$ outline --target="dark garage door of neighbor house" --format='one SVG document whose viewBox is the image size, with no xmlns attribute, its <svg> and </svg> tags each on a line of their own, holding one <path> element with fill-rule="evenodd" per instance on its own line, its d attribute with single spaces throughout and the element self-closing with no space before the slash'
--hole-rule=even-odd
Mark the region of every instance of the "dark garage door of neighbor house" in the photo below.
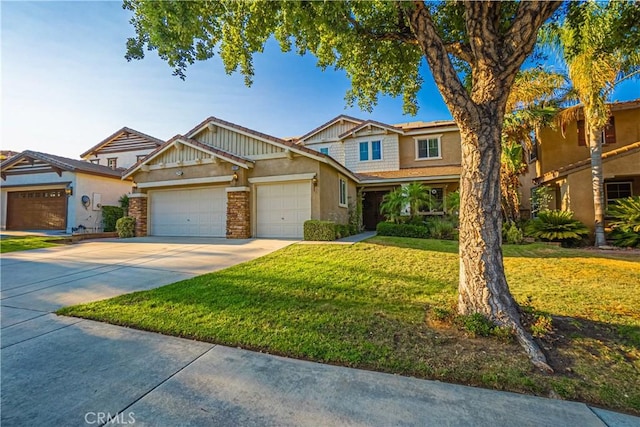
<svg viewBox="0 0 640 427">
<path fill-rule="evenodd" d="M 66 228 L 67 212 L 67 197 L 64 189 L 55 189 L 51 190 L 26 191 L 16 192 L 9 192 L 7 196 L 7 230 L 60 230 Z"/>
</svg>

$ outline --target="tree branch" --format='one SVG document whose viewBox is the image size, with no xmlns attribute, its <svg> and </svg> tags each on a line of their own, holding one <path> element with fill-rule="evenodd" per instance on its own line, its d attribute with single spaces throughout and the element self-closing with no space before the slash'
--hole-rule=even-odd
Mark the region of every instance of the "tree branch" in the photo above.
<svg viewBox="0 0 640 427">
<path fill-rule="evenodd" d="M 435 81 L 454 119 L 459 123 L 471 120 L 479 122 L 478 111 L 471 107 L 472 102 L 468 93 L 461 81 L 449 57 L 449 51 L 439 35 L 428 9 L 422 0 L 414 0 L 415 7 L 409 17 L 411 29 L 428 63 Z M 460 46 L 449 45 L 449 49 L 459 49 L 464 56 L 472 60 L 471 53 L 460 44 Z"/>
</svg>

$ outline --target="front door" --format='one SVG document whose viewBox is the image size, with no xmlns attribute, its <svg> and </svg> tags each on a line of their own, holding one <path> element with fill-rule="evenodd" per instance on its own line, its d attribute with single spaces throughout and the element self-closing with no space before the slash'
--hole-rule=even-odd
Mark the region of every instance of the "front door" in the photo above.
<svg viewBox="0 0 640 427">
<path fill-rule="evenodd" d="M 380 206 L 384 197 L 389 191 L 367 191 L 364 196 L 363 203 L 363 223 L 366 230 L 375 230 L 378 223 L 384 221 L 385 217 L 380 212 Z"/>
</svg>

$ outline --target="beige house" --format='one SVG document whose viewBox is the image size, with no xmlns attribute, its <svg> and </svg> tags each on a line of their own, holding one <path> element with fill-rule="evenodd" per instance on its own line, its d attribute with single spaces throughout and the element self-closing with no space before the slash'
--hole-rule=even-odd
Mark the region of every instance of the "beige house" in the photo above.
<svg viewBox="0 0 640 427">
<path fill-rule="evenodd" d="M 329 220 L 345 224 L 355 207 L 359 191 L 363 196 L 363 216 L 365 227 L 373 229 L 383 219 L 379 213 L 383 195 L 401 185 L 416 181 L 429 184 L 435 197 L 442 199 L 448 192 L 457 190 L 460 170 L 460 137 L 453 122 L 419 122 L 394 125 L 362 120 L 343 115 L 331 120 L 299 138 L 279 139 L 211 116 L 184 135 L 178 135 L 165 143 L 124 173 L 124 178 L 134 180 L 134 192 L 131 196 L 130 214 L 137 217 L 137 235 L 182 236 L 210 236 L 234 238 L 263 237 L 302 238 L 304 221 L 311 219 Z"/>
<path fill-rule="evenodd" d="M 543 185 L 552 189 L 553 200 L 550 207 L 555 209 L 570 210 L 574 212 L 575 217 L 593 229 L 594 225 L 594 212 L 591 179 L 591 170 L 590 155 L 584 132 L 584 121 L 580 118 L 569 124 L 564 130 L 547 128 L 541 131 L 535 152 L 531 158 L 529 174 L 522 179 L 523 209 L 530 209 L 529 197 L 533 188 Z M 610 204 L 617 199 L 640 194 L 640 100 L 612 104 L 609 124 L 601 136 L 603 144 L 603 171 L 606 204 Z"/>
</svg>

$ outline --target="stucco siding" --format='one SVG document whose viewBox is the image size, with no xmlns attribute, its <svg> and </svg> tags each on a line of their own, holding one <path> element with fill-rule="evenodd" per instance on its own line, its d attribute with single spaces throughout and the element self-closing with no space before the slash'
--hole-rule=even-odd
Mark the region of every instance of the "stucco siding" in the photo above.
<svg viewBox="0 0 640 427">
<path fill-rule="evenodd" d="M 71 232 L 73 227 L 78 227 L 80 224 L 88 229 L 95 229 L 97 230 L 102 228 L 102 212 L 96 204 L 96 197 L 99 197 L 101 206 L 119 206 L 118 200 L 122 196 L 131 192 L 132 186 L 131 181 L 125 181 L 84 174 L 77 174 L 76 179 L 76 184 L 73 192 L 73 196 L 69 196 L 69 213 L 67 225 L 67 232 Z M 82 204 L 81 199 L 83 195 L 87 195 L 91 199 L 91 203 L 87 208 Z"/>
<path fill-rule="evenodd" d="M 86 158 L 87 162 L 91 159 L 99 159 L 99 164 L 104 166 L 108 166 L 108 159 L 113 158 L 117 158 L 117 167 L 126 169 L 134 165 L 137 161 L 137 156 L 140 155 L 140 156 L 144 155 L 145 156 L 150 153 L 153 149 L 147 149 L 143 150 L 129 151 L 123 152 L 101 153 L 100 152 L 96 155 L 88 156 Z"/>
<path fill-rule="evenodd" d="M 183 166 L 168 166 L 164 168 L 145 171 L 139 170 L 133 176 L 135 183 L 147 183 L 159 181 L 184 180 L 196 178 L 202 178 L 233 175 L 232 164 L 226 162 L 208 163 L 199 165 Z M 182 175 L 178 174 L 182 171 Z"/>
<path fill-rule="evenodd" d="M 411 168 L 435 166 L 456 165 L 461 165 L 461 139 L 459 131 L 450 131 L 440 133 L 432 134 L 405 136 L 401 136 L 399 143 L 400 168 Z M 437 137 L 440 134 L 440 146 L 441 152 L 440 159 L 417 159 L 416 144 L 416 139 L 425 139 Z"/>
<path fill-rule="evenodd" d="M 561 130 L 548 128 L 543 129 L 540 134 L 538 157 L 539 161 L 538 176 L 542 174 L 579 161 L 590 158 L 589 145 L 578 146 L 578 138 L 577 123 L 573 121 L 567 125 L 563 136 Z M 640 108 L 618 111 L 613 112 L 615 123 L 616 142 L 612 144 L 604 144 L 603 153 L 614 150 L 629 144 L 640 141 Z"/>
</svg>

